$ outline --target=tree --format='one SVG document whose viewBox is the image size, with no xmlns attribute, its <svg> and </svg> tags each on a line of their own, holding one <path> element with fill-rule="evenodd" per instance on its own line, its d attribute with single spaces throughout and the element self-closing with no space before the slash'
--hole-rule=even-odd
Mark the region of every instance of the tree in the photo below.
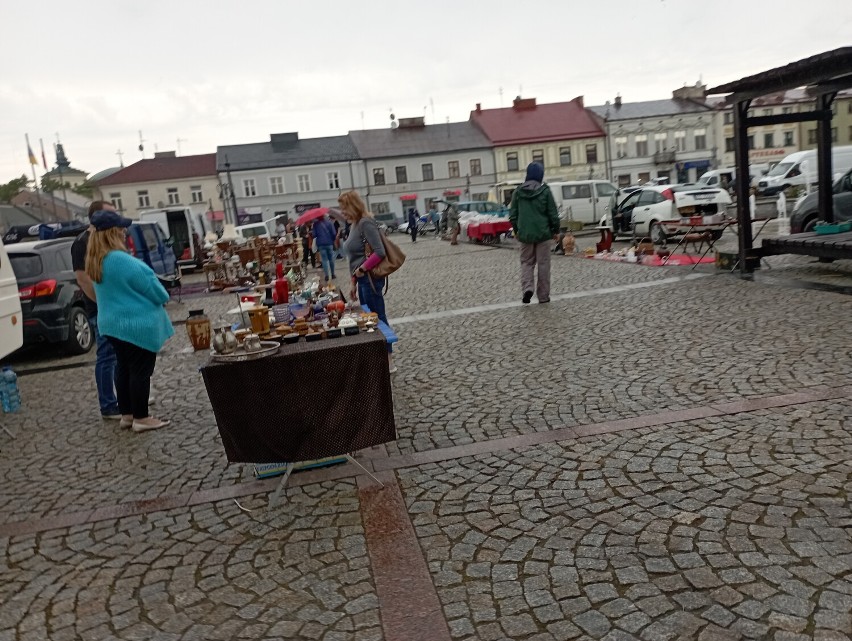
<svg viewBox="0 0 852 641">
<path fill-rule="evenodd" d="M 53 193 L 61 190 L 63 186 L 61 182 L 55 179 L 50 178 L 44 174 L 41 179 L 41 188 L 43 192 L 48 193 Z M 65 187 L 69 187 L 68 183 L 66 183 Z"/>
<path fill-rule="evenodd" d="M 95 185 L 87 180 L 82 183 L 73 187 L 72 190 L 74 193 L 85 197 L 91 199 L 94 194 Z"/>
<path fill-rule="evenodd" d="M 27 187 L 29 182 L 25 174 L 20 177 L 12 180 L 4 184 L 0 184 L 0 202 L 7 203 L 11 201 L 16 195 Z"/>
</svg>

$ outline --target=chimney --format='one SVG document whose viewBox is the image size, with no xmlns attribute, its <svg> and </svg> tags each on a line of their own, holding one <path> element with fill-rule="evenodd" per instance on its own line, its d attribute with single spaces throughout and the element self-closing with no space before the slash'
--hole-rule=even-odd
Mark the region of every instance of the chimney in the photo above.
<svg viewBox="0 0 852 641">
<path fill-rule="evenodd" d="M 534 110 L 536 107 L 536 98 L 522 98 L 518 95 L 513 102 L 513 107 L 516 111 L 525 110 Z"/>
<path fill-rule="evenodd" d="M 579 107 L 584 108 L 584 97 L 582 94 L 571 101 L 577 103 Z"/>
<path fill-rule="evenodd" d="M 279 152 L 284 151 L 295 146 L 299 142 L 298 132 L 290 132 L 288 133 L 279 133 L 270 135 L 270 140 L 273 150 L 274 151 Z"/>
<path fill-rule="evenodd" d="M 614 102 L 614 104 L 617 110 L 621 107 L 622 103 L 622 98 L 620 94 L 619 94 L 615 97 Z"/>
<path fill-rule="evenodd" d="M 703 101 L 706 96 L 706 85 L 696 82 L 695 86 L 685 86 L 672 92 L 672 95 L 674 99 Z"/>
<path fill-rule="evenodd" d="M 399 119 L 398 124 L 398 129 L 408 129 L 425 127 L 425 116 L 417 116 L 419 117 L 401 118 Z"/>
<path fill-rule="evenodd" d="M 165 151 L 159 152 L 159 151 L 154 153 L 154 158 L 176 158 L 176 151 Z"/>
<path fill-rule="evenodd" d="M 482 109 L 481 108 L 481 103 L 476 103 L 476 110 L 475 108 L 476 113 L 481 113 Z"/>
</svg>

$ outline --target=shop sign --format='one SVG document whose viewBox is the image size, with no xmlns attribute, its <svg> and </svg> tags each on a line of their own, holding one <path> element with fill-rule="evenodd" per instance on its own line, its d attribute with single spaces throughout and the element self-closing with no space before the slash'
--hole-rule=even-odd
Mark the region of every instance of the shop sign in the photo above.
<svg viewBox="0 0 852 641">
<path fill-rule="evenodd" d="M 460 190 L 445 190 L 442 194 L 446 197 L 455 196 L 459 196 L 462 194 L 462 190 L 458 189 Z"/>
<path fill-rule="evenodd" d="M 311 209 L 319 208 L 321 206 L 320 203 L 309 203 L 305 204 L 297 204 L 294 206 L 294 210 L 297 217 L 303 213 Z"/>
<path fill-rule="evenodd" d="M 400 196 L 400 200 L 403 201 L 413 201 L 417 199 L 417 194 L 408 194 Z"/>
<path fill-rule="evenodd" d="M 788 155 L 787 150 L 783 148 L 773 149 L 757 149 L 749 150 L 749 158 L 773 158 L 782 157 Z"/>
</svg>

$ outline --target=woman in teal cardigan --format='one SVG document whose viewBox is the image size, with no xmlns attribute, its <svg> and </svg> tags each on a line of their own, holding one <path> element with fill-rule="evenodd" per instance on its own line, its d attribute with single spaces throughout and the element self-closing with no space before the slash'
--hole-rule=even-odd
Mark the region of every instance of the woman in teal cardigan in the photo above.
<svg viewBox="0 0 852 641">
<path fill-rule="evenodd" d="M 112 211 L 99 211 L 91 216 L 92 227 L 86 254 L 86 271 L 93 282 L 98 305 L 98 330 L 113 344 L 117 357 L 116 382 L 117 400 L 122 417 L 120 425 L 136 432 L 159 429 L 170 422 L 149 416 L 148 407 L 151 376 L 154 370 L 157 353 L 174 331 L 163 305 L 169 300 L 168 294 L 149 266 L 127 253 L 125 229 L 133 222 Z"/>
</svg>

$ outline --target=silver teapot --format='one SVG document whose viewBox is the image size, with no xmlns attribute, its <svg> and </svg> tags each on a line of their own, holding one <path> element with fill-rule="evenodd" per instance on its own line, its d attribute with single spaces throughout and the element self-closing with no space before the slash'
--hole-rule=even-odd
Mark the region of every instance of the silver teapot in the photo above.
<svg viewBox="0 0 852 641">
<path fill-rule="evenodd" d="M 243 347 L 246 353 L 252 353 L 260 351 L 263 349 L 260 338 L 257 334 L 249 334 L 245 336 L 243 343 Z"/>
</svg>

